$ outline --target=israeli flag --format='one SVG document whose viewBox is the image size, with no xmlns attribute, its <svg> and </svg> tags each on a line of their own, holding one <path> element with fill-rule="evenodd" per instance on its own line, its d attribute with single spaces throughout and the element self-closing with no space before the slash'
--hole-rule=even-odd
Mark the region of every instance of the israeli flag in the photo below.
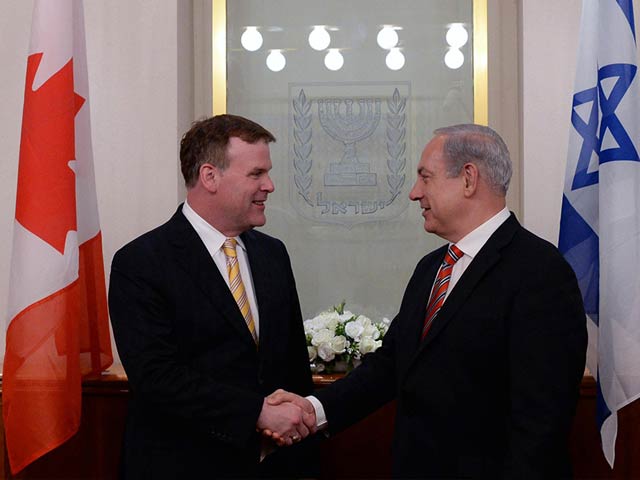
<svg viewBox="0 0 640 480">
<path fill-rule="evenodd" d="M 640 102 L 635 29 L 632 0 L 584 0 L 581 24 L 581 33 L 572 110 L 568 157 L 562 205 L 559 248 L 577 273 L 588 317 L 589 343 L 587 366 L 598 382 L 598 404 L 597 419 L 601 434 L 603 452 L 610 465 L 614 465 L 617 428 L 617 411 L 640 397 L 640 160 L 638 154 L 640 135 Z"/>
</svg>

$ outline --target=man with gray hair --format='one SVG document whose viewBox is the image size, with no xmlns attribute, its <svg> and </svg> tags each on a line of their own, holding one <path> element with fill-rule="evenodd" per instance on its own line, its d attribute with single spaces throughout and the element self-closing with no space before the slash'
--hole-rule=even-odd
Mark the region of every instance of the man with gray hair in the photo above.
<svg viewBox="0 0 640 480">
<path fill-rule="evenodd" d="M 422 153 L 410 199 L 420 203 L 425 230 L 444 239 L 449 243 L 425 256 L 417 266 L 405 292 L 401 305 L 380 350 L 365 356 L 362 365 L 341 380 L 305 399 L 279 390 L 268 399 L 271 404 L 292 401 L 309 413 L 315 413 L 318 426 L 334 434 L 396 398 L 397 402 L 393 448 L 393 476 L 400 478 L 481 478 L 546 479 L 571 477 L 567 443 L 584 367 L 587 338 L 584 309 L 574 273 L 555 247 L 524 229 L 506 206 L 506 194 L 512 172 L 508 149 L 498 134 L 487 126 L 459 125 L 436 130 Z"/>
</svg>

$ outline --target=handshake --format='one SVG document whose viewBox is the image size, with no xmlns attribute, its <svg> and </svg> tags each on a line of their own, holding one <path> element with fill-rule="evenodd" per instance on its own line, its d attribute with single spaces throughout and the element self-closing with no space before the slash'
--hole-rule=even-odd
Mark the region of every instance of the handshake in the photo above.
<svg viewBox="0 0 640 480">
<path fill-rule="evenodd" d="M 264 399 L 263 405 L 256 426 L 263 436 L 272 440 L 279 446 L 289 446 L 316 432 L 316 412 L 310 401 L 293 393 L 279 389 Z"/>
</svg>

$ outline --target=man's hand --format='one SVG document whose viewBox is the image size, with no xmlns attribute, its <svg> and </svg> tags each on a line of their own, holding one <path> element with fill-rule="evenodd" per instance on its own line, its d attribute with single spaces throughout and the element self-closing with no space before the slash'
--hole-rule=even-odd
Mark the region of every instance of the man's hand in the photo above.
<svg viewBox="0 0 640 480">
<path fill-rule="evenodd" d="M 293 405 L 297 407 L 301 410 L 303 423 L 310 433 L 315 433 L 317 429 L 316 424 L 316 417 L 315 410 L 312 404 L 306 399 L 293 393 L 279 389 L 266 398 L 267 404 L 272 406 Z M 290 445 L 287 438 L 283 436 L 278 432 L 268 428 L 262 430 L 263 435 L 269 437 L 276 442 L 279 446 Z"/>
<path fill-rule="evenodd" d="M 310 431 L 303 419 L 304 414 L 300 407 L 290 402 L 275 404 L 269 404 L 266 397 L 261 412 L 257 422 L 257 428 L 267 436 L 271 437 L 279 446 L 290 445 L 308 436 Z"/>
<path fill-rule="evenodd" d="M 315 410 L 310 401 L 296 394 L 280 389 L 278 389 L 267 397 L 267 403 L 270 405 L 279 405 L 285 403 L 292 403 L 298 406 L 302 410 L 304 415 L 303 418 L 305 424 L 314 434 L 316 430 L 316 415 Z"/>
</svg>

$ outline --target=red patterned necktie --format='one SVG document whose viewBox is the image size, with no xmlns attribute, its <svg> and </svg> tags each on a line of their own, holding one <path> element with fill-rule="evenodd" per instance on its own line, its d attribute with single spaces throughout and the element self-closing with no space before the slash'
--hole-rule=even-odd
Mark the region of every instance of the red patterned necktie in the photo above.
<svg viewBox="0 0 640 480">
<path fill-rule="evenodd" d="M 441 309 L 444 303 L 451 276 L 453 265 L 463 256 L 463 252 L 459 248 L 454 245 L 450 245 L 438 272 L 427 307 L 426 314 L 422 330 L 421 339 L 424 339 L 440 309 Z"/>
</svg>

